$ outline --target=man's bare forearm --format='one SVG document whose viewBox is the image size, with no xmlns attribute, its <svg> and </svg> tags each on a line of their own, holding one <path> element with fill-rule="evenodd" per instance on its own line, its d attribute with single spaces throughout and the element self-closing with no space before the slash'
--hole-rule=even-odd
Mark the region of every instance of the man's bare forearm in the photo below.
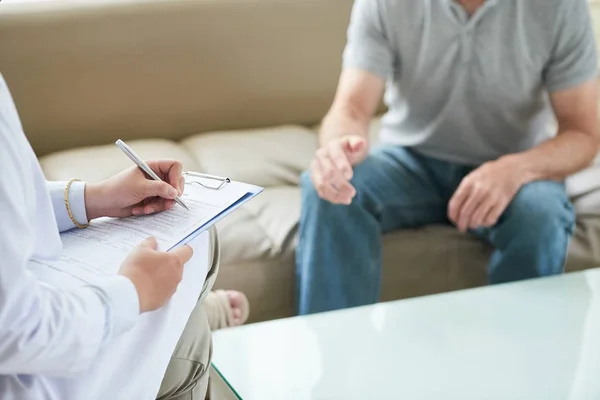
<svg viewBox="0 0 600 400">
<path fill-rule="evenodd" d="M 590 165 L 597 153 L 599 142 L 596 135 L 592 135 L 576 130 L 568 130 L 561 133 L 556 137 L 543 143 L 532 149 L 521 153 L 505 156 L 504 159 L 514 162 L 521 167 L 523 184 L 538 180 L 555 180 L 560 181 L 572 174 L 576 173 Z"/>
<path fill-rule="evenodd" d="M 332 108 L 323 121 L 320 130 L 319 141 L 320 147 L 324 146 L 332 140 L 341 138 L 345 136 L 356 135 L 363 137 L 368 143 L 369 137 L 369 130 L 370 118 L 353 111 L 348 107 Z"/>
<path fill-rule="evenodd" d="M 336 94 L 332 107 L 323 121 L 319 137 L 320 147 L 324 146 L 334 139 L 338 139 L 348 136 L 359 136 L 365 139 L 368 146 L 370 123 L 380 101 L 385 85 L 385 81 L 372 73 L 355 69 L 345 69 L 342 73 Z"/>
</svg>

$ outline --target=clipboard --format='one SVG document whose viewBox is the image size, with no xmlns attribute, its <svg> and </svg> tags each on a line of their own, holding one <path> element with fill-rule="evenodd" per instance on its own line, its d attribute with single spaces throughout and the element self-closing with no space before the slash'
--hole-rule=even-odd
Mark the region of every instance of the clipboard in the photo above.
<svg viewBox="0 0 600 400">
<path fill-rule="evenodd" d="M 186 179 L 184 184 L 197 184 L 205 188 L 213 190 L 219 190 L 227 184 L 231 182 L 230 178 L 213 175 L 191 171 L 188 171 L 181 174 L 185 177 L 188 176 L 194 178 L 199 178 L 201 179 L 187 181 Z M 213 185 L 202 182 L 202 180 L 207 180 L 216 182 Z"/>
<path fill-rule="evenodd" d="M 234 181 L 227 177 L 223 177 L 192 171 L 182 172 L 185 181 L 185 185 L 197 185 L 202 189 L 213 192 L 227 192 L 227 190 L 242 190 L 243 194 L 227 206 L 221 209 L 216 213 L 207 221 L 196 229 L 170 249 L 188 243 L 202 233 L 235 210 L 261 193 L 265 188 L 242 182 Z"/>
</svg>

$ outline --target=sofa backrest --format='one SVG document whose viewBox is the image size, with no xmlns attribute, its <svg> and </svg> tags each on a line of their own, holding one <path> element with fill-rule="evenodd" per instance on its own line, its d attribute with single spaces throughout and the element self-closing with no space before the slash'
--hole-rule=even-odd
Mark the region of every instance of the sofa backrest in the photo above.
<svg viewBox="0 0 600 400">
<path fill-rule="evenodd" d="M 26 133 L 38 156 L 51 152 L 75 147 L 109 143 L 117 139 L 160 138 L 179 139 L 194 133 L 217 130 L 268 126 L 284 123 L 315 124 L 321 119 L 331 104 L 340 70 L 346 30 L 353 0 L 85 0 L 67 0 L 42 3 L 0 5 L 0 70 L 9 85 L 23 121 Z"/>
<path fill-rule="evenodd" d="M 0 71 L 8 83 L 16 102 L 28 137 L 38 155 L 81 146 L 104 144 L 118 139 L 151 138 L 179 139 L 193 133 L 294 123 L 312 125 L 321 119 L 331 104 L 341 65 L 341 55 L 353 0 L 63 0 L 26 4 L 0 5 Z M 590 0 L 598 43 L 600 47 L 600 0 Z"/>
</svg>

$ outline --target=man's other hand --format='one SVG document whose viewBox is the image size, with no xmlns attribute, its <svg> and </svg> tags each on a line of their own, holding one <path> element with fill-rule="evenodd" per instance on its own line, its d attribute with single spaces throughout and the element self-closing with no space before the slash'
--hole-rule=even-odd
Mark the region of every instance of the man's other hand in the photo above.
<svg viewBox="0 0 600 400">
<path fill-rule="evenodd" d="M 448 204 L 448 217 L 463 232 L 481 227 L 493 227 L 525 182 L 524 176 L 518 164 L 512 159 L 504 158 L 483 164 L 464 178 Z"/>
</svg>

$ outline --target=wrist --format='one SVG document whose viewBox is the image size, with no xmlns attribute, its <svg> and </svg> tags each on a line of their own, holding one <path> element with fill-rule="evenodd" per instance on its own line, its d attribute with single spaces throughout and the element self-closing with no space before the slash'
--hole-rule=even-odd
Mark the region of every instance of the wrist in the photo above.
<svg viewBox="0 0 600 400">
<path fill-rule="evenodd" d="M 144 297 L 142 294 L 142 286 L 140 283 L 138 278 L 135 273 L 131 273 L 131 271 L 120 271 L 119 274 L 128 280 L 131 284 L 135 290 L 137 297 L 138 301 L 139 313 L 144 313 L 150 310 L 144 299 Z"/>
<path fill-rule="evenodd" d="M 102 201 L 104 197 L 103 192 L 103 188 L 101 183 L 87 183 L 85 186 L 85 190 L 84 194 L 86 211 L 88 221 L 107 215 L 103 210 Z"/>
<path fill-rule="evenodd" d="M 525 185 L 534 181 L 541 179 L 541 178 L 537 172 L 534 164 L 527 153 L 518 153 L 516 154 L 510 154 L 502 157 L 498 160 L 508 166 L 506 167 L 513 171 L 514 176 L 518 181 L 521 186 Z"/>
</svg>

